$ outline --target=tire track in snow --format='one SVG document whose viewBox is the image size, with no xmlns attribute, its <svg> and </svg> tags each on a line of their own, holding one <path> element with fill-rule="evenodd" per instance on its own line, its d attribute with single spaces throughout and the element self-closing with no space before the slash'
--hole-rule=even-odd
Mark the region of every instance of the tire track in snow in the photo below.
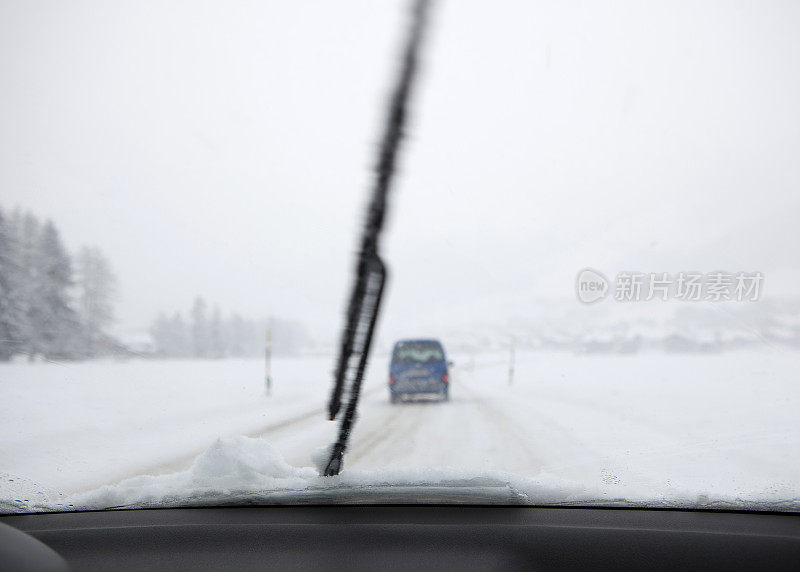
<svg viewBox="0 0 800 572">
<path fill-rule="evenodd" d="M 264 437 L 273 433 L 278 432 L 318 417 L 321 416 L 327 420 L 327 405 L 289 418 L 283 421 L 267 425 L 259 429 L 245 433 L 245 436 L 256 438 Z M 377 392 L 382 388 L 378 387 L 374 387 L 363 392 L 362 395 L 367 396 Z"/>
<path fill-rule="evenodd" d="M 289 429 L 295 430 L 313 421 L 327 419 L 327 407 L 323 406 L 299 413 L 279 421 L 265 424 L 255 429 L 242 432 L 242 435 L 252 438 L 260 438 L 271 437 L 283 433 Z M 151 463 L 137 469 L 133 469 L 120 476 L 112 482 L 105 484 L 114 484 L 129 478 L 144 475 L 161 475 L 188 469 L 197 457 L 207 450 L 207 446 L 169 460 Z M 362 392 L 363 396 L 373 395 L 383 388 L 374 387 Z M 98 486 L 93 486 L 83 489 L 68 492 L 72 493 L 83 492 L 94 490 Z M 306 453 L 310 456 L 312 448 Z M 319 442 L 317 446 L 325 443 Z"/>
<path fill-rule="evenodd" d="M 372 455 L 386 443 L 396 439 L 400 433 L 399 429 L 408 416 L 403 414 L 402 404 L 397 404 L 386 419 L 376 414 L 370 416 L 369 428 L 365 429 L 363 425 L 355 436 L 351 446 L 345 457 L 352 464 L 357 463 L 366 456 Z M 362 439 L 358 435 L 369 435 Z"/>
<path fill-rule="evenodd" d="M 475 391 L 462 381 L 460 387 L 474 400 L 477 405 L 476 409 L 487 425 L 491 425 L 495 427 L 508 448 L 507 441 L 513 441 L 515 450 L 524 454 L 524 467 L 529 467 L 530 474 L 535 474 L 540 471 L 543 465 L 541 454 L 534 450 L 529 440 L 521 437 L 529 434 L 530 430 L 519 425 L 489 401 L 480 398 Z M 518 455 L 515 460 L 520 460 Z M 505 468 L 497 467 L 503 470 Z"/>
<path fill-rule="evenodd" d="M 446 467 L 480 471 L 489 468 L 535 475 L 542 467 L 542 458 L 526 438 L 531 431 L 524 431 L 502 411 L 462 383 L 456 382 L 451 401 L 442 403 L 417 402 L 377 407 L 375 402 L 366 403 L 369 422 L 357 427 L 358 434 L 348 455 L 350 467 L 369 469 L 400 465 L 404 467 Z"/>
<path fill-rule="evenodd" d="M 357 468 L 374 469 L 400 465 L 404 468 L 411 466 L 440 466 L 454 450 L 445 446 L 441 441 L 443 422 L 450 429 L 449 420 L 443 421 L 448 412 L 452 413 L 453 403 L 415 402 L 389 405 L 388 401 L 377 406 L 376 401 L 365 405 L 373 406 L 367 410 L 371 421 L 360 428 L 360 435 L 369 434 L 367 438 L 361 438 L 357 435 L 353 447 L 348 455 Z"/>
<path fill-rule="evenodd" d="M 585 479 L 586 470 L 597 471 L 596 480 L 611 484 L 620 482 L 617 475 L 631 472 L 629 468 L 622 470 L 618 463 L 588 446 L 572 428 L 561 420 L 546 412 L 548 399 L 537 397 L 534 402 L 516 401 L 513 394 L 508 394 L 510 409 L 506 412 L 501 410 L 502 403 L 496 403 L 491 400 L 477 400 L 482 404 L 481 413 L 487 416 L 488 420 L 503 427 L 504 434 L 514 439 L 532 463 L 524 470 L 524 474 L 531 476 L 543 471 L 570 480 L 578 480 Z M 525 412 L 525 423 L 519 423 L 520 406 L 530 405 L 530 410 Z M 635 480 L 643 483 L 644 477 L 637 475 Z M 472 394 L 476 391 L 468 389 Z"/>
</svg>

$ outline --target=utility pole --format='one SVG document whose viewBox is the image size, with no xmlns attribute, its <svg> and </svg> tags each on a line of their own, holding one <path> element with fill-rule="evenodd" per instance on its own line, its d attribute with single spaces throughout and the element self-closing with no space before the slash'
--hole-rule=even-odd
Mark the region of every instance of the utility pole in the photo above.
<svg viewBox="0 0 800 572">
<path fill-rule="evenodd" d="M 508 378 L 508 382 L 509 386 L 513 385 L 514 372 L 515 368 L 515 337 L 513 336 L 511 337 L 510 352 L 510 356 Z"/>
<path fill-rule="evenodd" d="M 271 361 L 272 339 L 272 320 L 270 319 L 267 327 L 265 339 L 265 388 L 267 397 L 271 395 L 272 378 L 271 377 Z"/>
</svg>

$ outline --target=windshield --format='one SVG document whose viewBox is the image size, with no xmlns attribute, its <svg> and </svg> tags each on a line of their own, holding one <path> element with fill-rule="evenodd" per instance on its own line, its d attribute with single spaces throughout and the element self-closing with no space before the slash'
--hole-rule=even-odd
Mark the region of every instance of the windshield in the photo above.
<svg viewBox="0 0 800 572">
<path fill-rule="evenodd" d="M 440 345 L 436 342 L 399 342 L 395 347 L 391 360 L 395 363 L 429 363 L 440 362 L 444 360 L 444 355 Z"/>
<path fill-rule="evenodd" d="M 371 2 L 60 2 L 0 2 L 0 442 L 0 513 L 235 504 L 432 503 L 631 506 L 800 511 L 800 259 L 800 195 L 800 2 L 547 2 L 466 0 L 455 2 Z"/>
</svg>

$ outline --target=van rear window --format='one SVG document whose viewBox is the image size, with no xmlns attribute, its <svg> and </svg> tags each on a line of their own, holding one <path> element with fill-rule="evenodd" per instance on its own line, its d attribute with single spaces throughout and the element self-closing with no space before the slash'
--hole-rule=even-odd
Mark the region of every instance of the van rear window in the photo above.
<svg viewBox="0 0 800 572">
<path fill-rule="evenodd" d="M 420 362 L 425 363 L 444 361 L 444 354 L 440 344 L 436 342 L 401 342 L 396 345 L 393 356 L 393 362 L 408 363 Z"/>
</svg>

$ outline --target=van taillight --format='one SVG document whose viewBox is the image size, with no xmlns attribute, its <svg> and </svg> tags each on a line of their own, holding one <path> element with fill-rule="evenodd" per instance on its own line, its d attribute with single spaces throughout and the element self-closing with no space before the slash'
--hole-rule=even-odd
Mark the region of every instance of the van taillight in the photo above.
<svg viewBox="0 0 800 572">
<path fill-rule="evenodd" d="M 395 377 L 391 376 L 389 378 L 389 383 L 392 384 L 394 383 L 394 378 Z"/>
<path fill-rule="evenodd" d="M 445 384 L 446 383 L 449 381 L 449 376 L 446 374 L 444 374 L 442 378 L 442 380 Z"/>
</svg>

